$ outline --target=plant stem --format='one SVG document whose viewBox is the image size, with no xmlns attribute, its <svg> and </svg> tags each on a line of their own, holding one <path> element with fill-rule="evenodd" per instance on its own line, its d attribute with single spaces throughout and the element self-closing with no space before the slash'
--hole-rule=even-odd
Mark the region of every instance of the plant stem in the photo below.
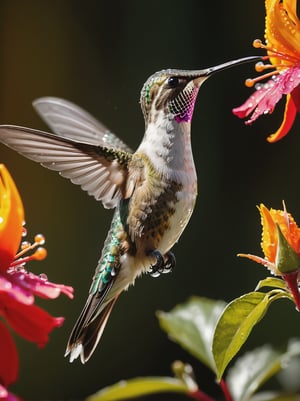
<svg viewBox="0 0 300 401">
<path fill-rule="evenodd" d="M 296 271 L 288 273 L 283 274 L 282 276 L 291 292 L 293 296 L 296 306 L 297 310 L 300 311 L 300 296 L 298 284 L 298 276 L 299 272 L 297 269 Z"/>
<path fill-rule="evenodd" d="M 226 401 L 233 401 L 233 399 L 230 393 L 226 382 L 222 379 L 221 378 L 220 385 L 220 386 L 222 390 L 225 397 Z"/>
<path fill-rule="evenodd" d="M 197 390 L 189 392 L 189 396 L 195 400 L 198 401 L 215 401 L 215 399 L 214 399 L 205 393 L 198 389 Z"/>
</svg>

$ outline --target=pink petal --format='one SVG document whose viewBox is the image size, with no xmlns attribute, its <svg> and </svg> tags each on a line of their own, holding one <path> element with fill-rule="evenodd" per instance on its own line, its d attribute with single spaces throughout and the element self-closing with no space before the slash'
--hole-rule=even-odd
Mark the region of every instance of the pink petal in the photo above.
<svg viewBox="0 0 300 401">
<path fill-rule="evenodd" d="M 247 117 L 251 115 L 250 119 L 246 121 L 246 125 L 255 121 L 260 115 L 272 112 L 274 108 L 283 95 L 286 95 L 292 92 L 300 83 L 300 65 L 284 70 L 281 74 L 276 75 L 266 83 L 261 85 L 257 84 L 257 89 L 244 104 L 239 107 L 233 109 L 233 113 L 240 118 Z"/>
<path fill-rule="evenodd" d="M 6 388 L 0 384 L 0 400 L 3 399 L 6 401 L 9 393 L 8 392 Z"/>
<path fill-rule="evenodd" d="M 0 401 L 23 401 L 19 397 L 14 394 L 10 392 L 8 392 L 6 388 L 0 384 Z"/>
<path fill-rule="evenodd" d="M 67 286 L 60 284 L 56 284 L 48 281 L 47 277 L 43 275 L 38 276 L 30 272 L 21 272 L 17 271 L 10 274 L 12 282 L 13 282 L 26 291 L 29 291 L 38 296 L 48 299 L 53 299 L 58 297 L 62 293 L 72 299 L 73 297 L 73 287 Z"/>
<path fill-rule="evenodd" d="M 11 278 L 9 274 L 3 275 L 2 276 L 0 272 L 0 297 L 4 294 L 8 294 L 10 297 L 16 300 L 21 303 L 28 305 L 33 304 L 34 300 L 34 296 L 33 295 L 30 291 L 26 290 L 25 290 L 20 286 L 15 283 Z"/>
</svg>

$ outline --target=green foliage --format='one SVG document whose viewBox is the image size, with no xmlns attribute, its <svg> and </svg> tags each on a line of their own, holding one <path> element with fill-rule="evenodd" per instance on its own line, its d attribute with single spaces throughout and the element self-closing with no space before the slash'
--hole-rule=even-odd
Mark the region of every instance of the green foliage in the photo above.
<svg viewBox="0 0 300 401">
<path fill-rule="evenodd" d="M 100 391 L 95 394 L 88 397 L 86 401 L 107 401 L 124 400 L 151 394 L 167 392 L 183 393 L 187 394 L 189 390 L 185 383 L 176 378 L 166 377 L 150 377 L 146 378 L 137 378 L 130 380 L 126 381 L 124 380 L 119 382 Z"/>
<path fill-rule="evenodd" d="M 158 312 L 159 321 L 162 329 L 166 331 L 171 339 L 176 342 L 198 359 L 205 365 L 213 371 L 216 372 L 215 362 L 211 351 L 213 335 L 216 324 L 226 304 L 222 301 L 216 301 L 205 298 L 196 297 L 192 297 L 185 303 L 177 306 L 170 312 Z"/>
<path fill-rule="evenodd" d="M 300 401 L 300 395 L 294 394 L 300 387 L 299 379 L 300 369 L 300 340 L 290 341 L 286 350 L 276 350 L 270 345 L 265 345 L 251 351 L 236 359 L 229 370 L 224 381 L 223 375 L 225 370 L 247 339 L 252 329 L 262 318 L 273 301 L 283 298 L 293 299 L 283 281 L 275 278 L 268 278 L 258 283 L 257 290 L 268 287 L 274 288 L 265 293 L 257 291 L 246 294 L 226 305 L 223 301 L 216 301 L 199 297 L 192 297 L 184 303 L 177 306 L 169 312 L 158 312 L 159 321 L 162 328 L 170 338 L 186 350 L 215 373 L 227 400 L 238 401 L 251 401 L 255 393 L 255 401 Z M 200 401 L 213 401 L 212 398 L 200 391 L 194 377 L 193 371 L 190 366 L 178 361 L 173 364 L 174 377 L 160 377 L 138 378 L 126 381 L 122 381 L 104 389 L 88 398 L 87 401 L 112 401 L 133 398 L 158 393 L 180 393 Z M 291 361 L 297 360 L 298 368 L 294 377 L 290 372 L 286 375 L 281 375 L 280 379 L 286 392 L 256 393 L 268 379 L 292 366 Z"/>
<path fill-rule="evenodd" d="M 251 396 L 255 393 L 255 391 L 261 387 L 263 383 L 280 371 L 282 367 L 282 362 L 285 358 L 285 354 L 273 349 L 270 345 L 266 345 L 249 352 L 248 352 L 237 360 L 233 367 L 229 371 L 226 380 L 231 394 L 234 400 L 245 401 L 249 400 Z"/>
<path fill-rule="evenodd" d="M 213 344 L 213 353 L 217 370 L 217 380 L 221 379 L 227 366 L 240 349 L 247 339 L 255 325 L 262 319 L 271 303 L 278 299 L 285 298 L 293 299 L 287 289 L 282 289 L 281 279 L 278 283 L 276 278 L 265 283 L 260 282 L 259 287 L 261 288 L 267 284 L 270 288 L 271 284 L 276 288 L 266 293 L 256 291 L 244 295 L 234 300 L 227 305 L 222 314 L 217 324 L 214 335 Z"/>
</svg>

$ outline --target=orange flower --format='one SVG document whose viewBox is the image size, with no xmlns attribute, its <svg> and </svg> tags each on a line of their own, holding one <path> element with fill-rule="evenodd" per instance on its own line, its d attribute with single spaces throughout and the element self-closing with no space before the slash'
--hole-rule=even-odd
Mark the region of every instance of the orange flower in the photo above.
<svg viewBox="0 0 300 401">
<path fill-rule="evenodd" d="M 282 96 L 286 94 L 286 102 L 283 122 L 277 131 L 268 137 L 268 142 L 273 142 L 277 141 L 286 135 L 291 128 L 295 119 L 297 112 L 300 112 L 300 22 L 297 16 L 296 9 L 297 4 L 296 0 L 265 0 L 266 14 L 265 34 L 266 44 L 264 44 L 259 40 L 255 40 L 253 44 L 255 48 L 261 48 L 267 51 L 267 55 L 264 59 L 269 59 L 271 63 L 266 65 L 260 62 L 256 66 L 257 71 L 260 72 L 268 69 L 272 69 L 272 71 L 254 79 L 249 79 L 245 82 L 247 86 L 252 86 L 256 84 L 256 90 L 244 104 L 237 108 L 233 109 L 233 113 L 241 118 L 250 117 L 245 124 L 249 124 L 256 120 L 260 115 L 271 113 Z M 264 84 L 258 83 L 261 79 L 272 77 Z"/>
<path fill-rule="evenodd" d="M 10 263 L 14 259 L 20 244 L 24 219 L 24 211 L 22 201 L 16 186 L 6 167 L 2 164 L 0 164 L 0 245 L 0 270 L 6 271 Z"/>
<path fill-rule="evenodd" d="M 261 216 L 262 232 L 262 237 L 261 246 L 265 257 L 264 258 L 249 254 L 239 254 L 239 256 L 247 257 L 248 258 L 267 267 L 273 274 L 281 276 L 289 272 L 299 269 L 300 265 L 300 230 L 293 218 L 285 209 L 283 210 L 267 209 L 262 203 L 258 208 Z"/>
</svg>

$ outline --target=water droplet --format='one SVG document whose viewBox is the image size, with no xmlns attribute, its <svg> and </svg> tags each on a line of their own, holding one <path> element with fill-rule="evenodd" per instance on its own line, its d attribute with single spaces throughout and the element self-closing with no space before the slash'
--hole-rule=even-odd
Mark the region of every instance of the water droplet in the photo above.
<svg viewBox="0 0 300 401">
<path fill-rule="evenodd" d="M 36 236 L 35 234 L 34 241 L 40 245 L 43 245 L 45 242 L 45 238 L 43 234 L 37 234 Z"/>
<path fill-rule="evenodd" d="M 27 241 L 23 241 L 21 244 L 21 250 L 23 250 L 29 248 L 31 244 L 29 244 L 31 243 Z"/>
<path fill-rule="evenodd" d="M 39 278 L 43 280 L 44 281 L 48 281 L 48 278 L 46 274 L 45 273 L 41 273 L 39 276 Z"/>
</svg>

